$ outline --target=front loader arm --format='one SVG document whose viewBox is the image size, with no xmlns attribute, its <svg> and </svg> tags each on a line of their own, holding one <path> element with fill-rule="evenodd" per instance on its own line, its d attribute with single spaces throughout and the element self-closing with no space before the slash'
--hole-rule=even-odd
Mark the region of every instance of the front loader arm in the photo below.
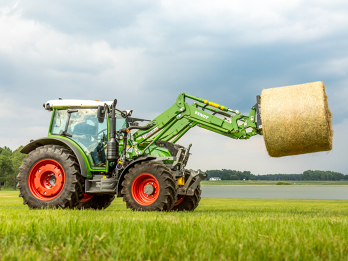
<svg viewBox="0 0 348 261">
<path fill-rule="evenodd" d="M 153 125 L 149 130 L 139 130 L 133 134 L 133 140 L 138 144 L 149 144 L 145 150 L 156 141 L 159 140 L 170 141 L 174 143 L 178 141 L 188 130 L 195 126 L 197 126 L 220 134 L 235 139 L 248 139 L 252 136 L 263 133 L 260 128 L 259 130 L 256 121 L 256 113 L 259 109 L 259 103 L 252 107 L 248 117 L 237 111 L 232 110 L 227 107 L 183 93 L 180 93 L 175 103 L 169 108 L 149 123 Z M 186 98 L 196 101 L 191 105 L 186 102 Z"/>
</svg>

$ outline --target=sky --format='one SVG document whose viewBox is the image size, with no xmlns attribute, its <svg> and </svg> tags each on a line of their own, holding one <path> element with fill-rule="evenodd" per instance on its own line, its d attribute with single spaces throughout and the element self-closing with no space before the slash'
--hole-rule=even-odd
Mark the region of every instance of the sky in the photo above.
<svg viewBox="0 0 348 261">
<path fill-rule="evenodd" d="M 195 169 L 221 169 L 250 170 L 253 174 L 300 173 L 306 170 L 330 170 L 348 174 L 348 141 L 346 135 L 348 121 L 348 2 L 341 0 L 286 1 L 274 0 L 213 1 L 201 0 L 156 1 L 152 0 L 102 1 L 46 1 L 42 0 L 22 1 L 0 0 L 0 147 L 7 146 L 14 149 L 35 139 L 47 136 L 50 114 L 41 107 L 44 102 L 58 98 L 104 100 L 118 99 L 118 107 L 122 109 L 133 109 L 133 117 L 152 119 L 174 103 L 179 92 L 183 92 L 218 103 L 247 114 L 256 101 L 256 97 L 263 89 L 317 81 L 324 81 L 332 115 L 334 134 L 332 151 L 272 159 L 267 153 L 262 136 L 254 137 L 249 140 L 233 140 L 196 127 L 186 134 L 179 143 L 185 146 L 192 143 L 191 156 L 188 167 Z"/>
</svg>

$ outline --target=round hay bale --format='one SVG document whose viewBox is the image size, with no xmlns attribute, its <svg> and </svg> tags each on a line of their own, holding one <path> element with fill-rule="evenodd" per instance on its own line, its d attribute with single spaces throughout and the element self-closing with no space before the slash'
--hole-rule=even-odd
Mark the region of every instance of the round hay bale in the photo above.
<svg viewBox="0 0 348 261">
<path fill-rule="evenodd" d="M 332 149 L 332 138 L 333 134 L 332 130 L 331 115 L 323 82 L 320 81 L 311 83 L 282 87 L 266 89 L 263 90 L 261 96 L 261 115 L 264 139 L 267 150 L 270 156 L 274 157 L 278 157 L 302 154 L 323 151 L 327 151 Z"/>
</svg>

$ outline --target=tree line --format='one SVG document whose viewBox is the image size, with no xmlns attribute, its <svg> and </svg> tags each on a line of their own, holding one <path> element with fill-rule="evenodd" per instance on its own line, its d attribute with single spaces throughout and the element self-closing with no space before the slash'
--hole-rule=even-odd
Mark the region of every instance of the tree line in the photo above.
<svg viewBox="0 0 348 261">
<path fill-rule="evenodd" d="M 305 171 L 301 174 L 277 174 L 255 175 L 248 171 L 242 171 L 223 169 L 221 170 L 207 170 L 208 177 L 205 179 L 209 180 L 212 177 L 218 177 L 222 180 L 282 180 L 304 180 L 327 181 L 337 181 L 345 179 L 348 180 L 348 176 L 338 172 L 329 171 L 313 170 L 309 170 Z"/>
<path fill-rule="evenodd" d="M 5 146 L 6 147 L 0 147 L 0 188 L 3 187 L 11 187 L 15 188 L 17 182 L 15 178 L 17 177 L 19 167 L 22 163 L 23 159 L 28 155 L 24 154 L 23 154 L 19 151 L 24 147 L 22 146 L 13 151 L 9 148 Z"/>
</svg>

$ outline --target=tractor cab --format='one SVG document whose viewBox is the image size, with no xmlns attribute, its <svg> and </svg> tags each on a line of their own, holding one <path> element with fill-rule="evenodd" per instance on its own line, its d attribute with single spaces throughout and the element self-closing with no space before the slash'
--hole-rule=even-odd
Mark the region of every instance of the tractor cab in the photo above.
<svg viewBox="0 0 348 261">
<path fill-rule="evenodd" d="M 52 111 L 52 115 L 51 124 L 49 130 L 49 136 L 62 136 L 71 140 L 79 146 L 87 156 L 89 164 L 91 168 L 105 168 L 107 163 L 106 159 L 107 143 L 109 137 L 108 132 L 108 121 L 104 118 L 108 118 L 108 114 L 104 114 L 102 120 L 100 118 L 100 112 L 98 116 L 99 106 L 113 103 L 111 102 L 88 101 L 82 100 L 54 100 L 46 102 L 43 106 L 46 110 Z M 116 132 L 120 129 L 129 127 L 126 118 L 126 112 L 117 111 L 115 112 L 116 116 Z"/>
</svg>

